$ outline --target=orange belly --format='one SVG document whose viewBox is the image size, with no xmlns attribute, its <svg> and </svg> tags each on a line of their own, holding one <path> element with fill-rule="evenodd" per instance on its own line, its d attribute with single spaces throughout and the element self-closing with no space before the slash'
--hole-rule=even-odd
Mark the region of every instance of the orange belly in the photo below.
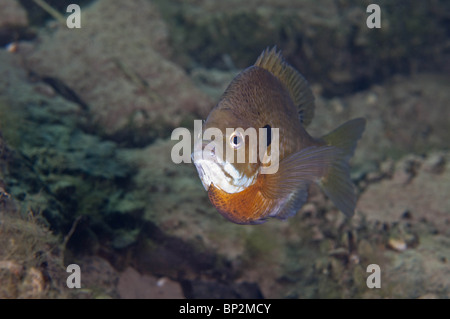
<svg viewBox="0 0 450 319">
<path fill-rule="evenodd" d="M 258 181 L 253 185 L 238 193 L 232 193 L 234 194 L 227 193 L 217 188 L 213 184 L 209 187 L 208 194 L 211 202 L 222 215 L 234 223 L 243 224 L 257 224 L 263 222 L 263 220 L 270 212 L 273 203 L 273 201 L 264 197 L 261 192 L 261 188 L 264 184 L 260 177 Z"/>
</svg>

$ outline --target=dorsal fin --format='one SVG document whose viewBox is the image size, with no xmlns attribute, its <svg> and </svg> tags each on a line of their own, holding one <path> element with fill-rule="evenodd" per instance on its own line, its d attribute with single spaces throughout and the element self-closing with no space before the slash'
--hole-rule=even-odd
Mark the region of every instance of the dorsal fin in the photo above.
<svg viewBox="0 0 450 319">
<path fill-rule="evenodd" d="M 279 50 L 278 53 L 275 45 L 272 49 L 266 48 L 258 58 L 254 65 L 266 69 L 274 75 L 285 85 L 289 92 L 294 103 L 298 108 L 299 116 L 302 124 L 305 126 L 309 125 L 314 115 L 314 110 L 315 106 L 314 101 L 314 97 L 307 82 L 301 74 L 285 61 Z"/>
</svg>

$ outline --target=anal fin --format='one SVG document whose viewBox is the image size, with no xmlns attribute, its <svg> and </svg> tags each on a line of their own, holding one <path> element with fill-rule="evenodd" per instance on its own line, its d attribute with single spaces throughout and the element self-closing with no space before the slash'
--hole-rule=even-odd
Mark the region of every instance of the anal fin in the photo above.
<svg viewBox="0 0 450 319">
<path fill-rule="evenodd" d="M 304 183 L 301 188 L 300 188 L 294 193 L 290 197 L 284 206 L 273 217 L 284 220 L 295 215 L 306 202 L 308 197 L 308 189 L 309 183 Z"/>
</svg>

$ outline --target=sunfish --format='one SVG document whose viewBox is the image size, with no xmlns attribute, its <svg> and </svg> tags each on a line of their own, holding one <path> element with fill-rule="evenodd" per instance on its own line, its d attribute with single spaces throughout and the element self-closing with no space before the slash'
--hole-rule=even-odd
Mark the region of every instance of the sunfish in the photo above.
<svg viewBox="0 0 450 319">
<path fill-rule="evenodd" d="M 212 127 L 224 132 L 220 140 L 207 140 L 201 139 L 193 146 L 197 149 L 191 156 L 211 202 L 222 215 L 232 222 L 239 224 L 259 224 L 267 221 L 270 217 L 282 219 L 295 215 L 307 200 L 308 190 L 311 183 L 317 183 L 340 211 L 350 218 L 354 213 L 356 198 L 354 186 L 350 178 L 349 161 L 365 128 L 365 118 L 359 118 L 348 121 L 330 133 L 318 138 L 311 137 L 304 128 L 312 121 L 314 114 L 314 97 L 304 77 L 284 60 L 280 52 L 275 48 L 263 50 L 254 65 L 245 69 L 234 78 L 203 124 L 202 133 Z M 254 128 L 258 136 L 257 142 L 259 147 L 263 146 L 265 156 L 250 160 L 254 152 L 248 137 L 241 133 L 249 128 Z M 238 150 L 245 151 L 245 161 L 235 161 Z M 263 171 L 269 166 L 276 163 L 276 170 L 268 173 Z M 278 129 L 277 149 L 275 149 L 274 129 Z M 266 128 L 265 134 L 262 139 L 259 128 Z M 278 157 L 267 161 L 270 152 Z M 208 156 L 204 156 L 205 149 L 212 143 L 208 150 Z M 218 152 L 214 146 L 221 147 L 222 151 Z M 231 134 L 225 134 L 227 127 Z"/>
</svg>

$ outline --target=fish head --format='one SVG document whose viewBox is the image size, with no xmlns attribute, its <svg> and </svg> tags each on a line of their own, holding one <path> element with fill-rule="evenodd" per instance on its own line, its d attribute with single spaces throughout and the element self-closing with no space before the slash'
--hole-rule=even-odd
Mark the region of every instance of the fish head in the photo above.
<svg viewBox="0 0 450 319">
<path fill-rule="evenodd" d="M 211 112 L 203 126 L 202 131 L 196 139 L 192 155 L 192 159 L 204 187 L 208 191 L 211 185 L 227 193 L 239 193 L 255 183 L 257 178 L 260 164 L 257 157 L 257 147 L 251 145 L 251 139 L 253 139 L 253 143 L 257 143 L 257 136 L 249 136 L 249 131 L 237 126 L 245 123 L 239 123 L 235 120 L 231 111 L 226 109 L 216 109 Z"/>
</svg>

